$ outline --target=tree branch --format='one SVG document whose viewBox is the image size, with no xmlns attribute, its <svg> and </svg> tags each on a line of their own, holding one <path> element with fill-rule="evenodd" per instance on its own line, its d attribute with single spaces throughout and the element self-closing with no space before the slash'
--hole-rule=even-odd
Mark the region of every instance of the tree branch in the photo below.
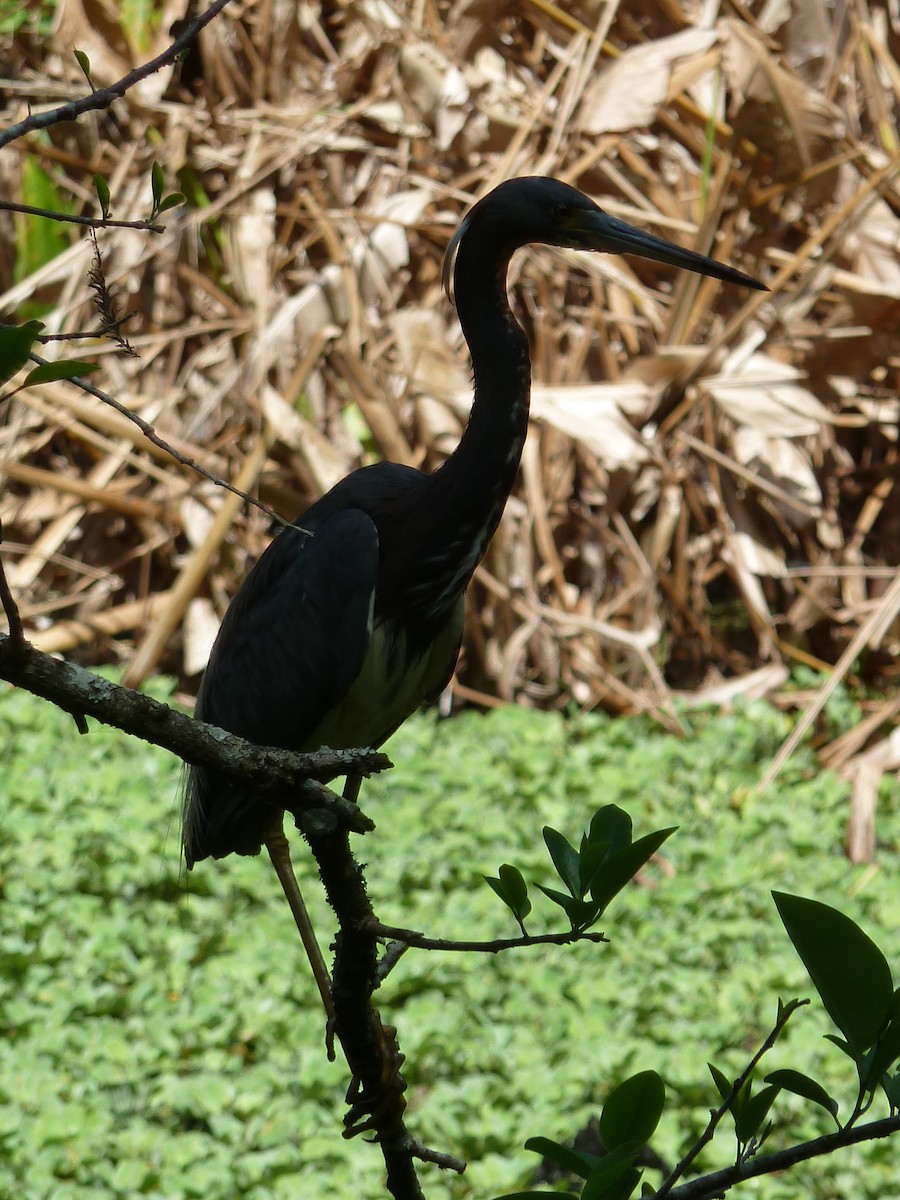
<svg viewBox="0 0 900 1200">
<path fill-rule="evenodd" d="M 519 937 L 476 941 L 465 941 L 430 938 L 417 931 L 399 927 L 388 926 L 377 922 L 370 929 L 376 937 L 398 941 L 410 947 L 431 950 L 458 952 L 477 952 L 495 954 L 506 950 L 539 945 L 565 946 L 580 941 L 598 943 L 610 941 L 603 933 L 570 931 L 558 934 L 528 935 Z"/>
<path fill-rule="evenodd" d="M 743 1163 L 692 1180 L 667 1193 L 671 1200 L 703 1200 L 724 1195 L 726 1190 L 748 1179 L 779 1172 L 816 1157 L 830 1154 L 839 1149 L 866 1141 L 880 1139 L 900 1132 L 900 1115 L 838 1131 L 762 1157 L 758 1157 Z M 660 1191 L 654 1194 L 652 1200 L 664 1194 Z"/>
<path fill-rule="evenodd" d="M 291 790 L 297 801 L 291 806 L 293 816 L 328 813 L 324 823 L 362 833 L 372 830 L 375 824 L 353 804 L 316 782 L 347 774 L 368 775 L 391 767 L 388 757 L 372 750 L 327 750 L 305 754 L 260 747 L 176 711 L 150 697 L 111 682 L 84 669 L 39 652 L 27 642 L 18 643 L 13 637 L 0 634 L 0 677 L 51 702 L 73 715 L 87 716 L 169 750 L 184 761 L 220 771 L 262 793 Z"/>
<path fill-rule="evenodd" d="M 90 217 L 64 213 L 6 200 L 0 200 L 0 210 L 42 217 L 62 223 L 71 223 L 94 228 L 124 228 L 144 230 L 160 234 L 166 230 L 164 225 L 154 224 L 150 219 L 130 220 L 119 220 L 102 217 Z"/>
<path fill-rule="evenodd" d="M 429 1150 L 413 1140 L 404 1123 L 406 1083 L 400 1071 L 403 1061 L 393 1028 L 384 1025 L 371 997 L 377 985 L 378 945 L 373 929 L 379 926 L 369 899 L 361 867 L 350 850 L 347 831 L 314 832 L 302 818 L 298 823 L 313 851 L 329 903 L 338 919 L 339 929 L 335 939 L 332 996 L 335 1014 L 335 1029 L 354 1077 L 347 1099 L 350 1107 L 345 1119 L 345 1138 L 366 1132 L 373 1133 L 382 1150 L 387 1172 L 387 1188 L 395 1200 L 424 1200 L 414 1163 L 418 1159 L 461 1171 L 466 1165 L 448 1155 Z"/>
<path fill-rule="evenodd" d="M 220 13 L 231 0 L 214 0 L 208 8 L 188 24 L 179 36 L 168 48 L 155 58 L 130 72 L 120 80 L 104 88 L 96 89 L 89 95 L 42 113 L 32 113 L 22 121 L 9 127 L 0 134 L 0 148 L 31 132 L 49 127 L 57 123 L 73 121 L 86 112 L 108 108 L 115 100 L 123 97 L 134 85 L 175 61 L 194 41 L 202 29 Z"/>
</svg>

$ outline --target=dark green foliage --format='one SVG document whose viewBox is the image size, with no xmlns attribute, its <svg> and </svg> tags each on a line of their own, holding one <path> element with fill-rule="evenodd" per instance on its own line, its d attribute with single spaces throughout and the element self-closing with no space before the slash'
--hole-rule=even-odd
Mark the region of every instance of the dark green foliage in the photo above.
<svg viewBox="0 0 900 1200">
<path fill-rule="evenodd" d="M 627 885 L 674 831 L 674 827 L 646 835 L 635 842 L 631 841 L 632 824 L 630 816 L 616 805 L 607 805 L 595 813 L 577 851 L 562 833 L 547 825 L 542 832 L 555 871 L 568 891 L 568 895 L 539 883 L 538 888 L 567 915 L 572 932 L 582 933 L 595 925 L 612 899 Z M 512 911 L 524 933 L 524 919 L 532 911 L 524 878 L 518 869 L 506 865 L 500 868 L 500 879 L 486 878 L 488 883 Z"/>
<path fill-rule="evenodd" d="M 883 1087 L 893 1109 L 892 1087 L 885 1075 L 900 1056 L 900 991 L 895 992 L 890 967 L 879 947 L 846 915 L 820 902 L 776 893 L 774 897 L 783 922 L 813 981 L 827 1011 L 845 1037 L 830 1037 L 857 1065 L 860 1089 L 854 1113 L 867 1107 L 875 1088 Z"/>
<path fill-rule="evenodd" d="M 886 1023 L 893 997 L 893 984 L 889 965 L 879 948 L 850 918 L 823 903 L 776 892 L 774 898 L 784 925 L 814 984 L 828 1013 L 841 1030 L 854 1054 L 860 1055 L 872 1047 Z"/>
<path fill-rule="evenodd" d="M 604 1144 L 609 1151 L 621 1148 L 636 1150 L 648 1142 L 653 1135 L 661 1117 L 665 1101 L 665 1086 L 656 1071 L 648 1070 L 639 1073 L 622 1082 L 606 1099 L 599 1120 L 599 1131 Z"/>
<path fill-rule="evenodd" d="M 790 1068 L 784 1068 L 772 1072 L 765 1076 L 766 1081 L 822 1107 L 836 1118 L 839 1110 L 839 1103 L 827 1093 L 820 1083 L 801 1072 Z"/>
<path fill-rule="evenodd" d="M 603 1157 L 577 1152 L 544 1137 L 530 1138 L 525 1146 L 585 1181 L 580 1200 L 628 1200 L 641 1180 L 641 1172 L 636 1165 L 636 1154 L 654 1134 L 665 1105 L 665 1084 L 655 1071 L 643 1071 L 625 1080 L 611 1092 L 603 1105 L 598 1122 L 600 1135 L 606 1152 Z M 526 1200 L 527 1196 L 541 1193 L 520 1192 L 498 1200 Z"/>
</svg>

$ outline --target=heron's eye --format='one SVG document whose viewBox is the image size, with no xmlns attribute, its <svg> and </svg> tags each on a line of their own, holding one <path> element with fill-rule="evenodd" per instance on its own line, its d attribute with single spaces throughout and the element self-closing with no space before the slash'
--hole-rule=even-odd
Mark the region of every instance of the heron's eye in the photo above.
<svg viewBox="0 0 900 1200">
<path fill-rule="evenodd" d="M 571 213 L 571 206 L 560 203 L 553 206 L 552 214 L 554 220 L 560 223 L 564 223 L 569 217 Z"/>
</svg>

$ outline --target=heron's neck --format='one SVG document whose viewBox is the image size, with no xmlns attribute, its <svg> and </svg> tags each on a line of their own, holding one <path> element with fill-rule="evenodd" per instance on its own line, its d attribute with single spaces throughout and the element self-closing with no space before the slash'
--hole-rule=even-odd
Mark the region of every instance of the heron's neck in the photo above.
<svg viewBox="0 0 900 1200">
<path fill-rule="evenodd" d="M 461 242 L 457 259 L 455 292 L 458 315 L 472 356 L 475 396 L 469 420 L 458 447 L 438 471 L 423 478 L 415 503 L 402 527 L 387 523 L 379 527 L 382 562 L 391 562 L 391 570 L 382 578 L 376 602 L 376 613 L 406 613 L 408 629 L 456 620 L 464 591 L 497 526 L 514 482 L 526 435 L 530 387 L 530 366 L 527 339 L 510 311 L 506 295 L 506 270 L 512 249 L 503 251 L 501 237 L 486 237 L 480 227 L 469 231 Z"/>
<path fill-rule="evenodd" d="M 475 526 L 489 538 L 496 527 L 516 477 L 527 431 L 531 377 L 528 341 L 509 308 L 506 286 L 510 250 L 505 249 L 500 237 L 491 237 L 490 232 L 471 230 L 460 244 L 455 273 L 455 300 L 460 323 L 471 355 L 474 379 L 474 399 L 469 419 L 457 450 L 439 471 L 444 486 L 453 481 L 458 522 Z"/>
</svg>

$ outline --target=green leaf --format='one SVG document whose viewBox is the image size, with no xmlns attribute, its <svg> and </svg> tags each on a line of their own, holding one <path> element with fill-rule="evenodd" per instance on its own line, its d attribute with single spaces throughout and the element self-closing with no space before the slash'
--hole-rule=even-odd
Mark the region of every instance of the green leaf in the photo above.
<svg viewBox="0 0 900 1200">
<path fill-rule="evenodd" d="M 634 1167 L 634 1152 L 621 1148 L 612 1151 L 599 1161 L 586 1182 L 581 1194 L 581 1200 L 627 1200 L 640 1181 L 641 1172 Z"/>
<path fill-rule="evenodd" d="M 580 903 L 572 897 L 555 889 L 547 887 L 541 884 L 537 884 L 538 889 L 546 895 L 553 902 L 568 912 L 571 905 Z"/>
<path fill-rule="evenodd" d="M 88 83 L 92 90 L 96 90 L 91 75 L 91 66 L 89 57 L 86 53 L 78 49 L 73 49 L 74 56 Z"/>
<path fill-rule="evenodd" d="M 163 198 L 156 209 L 157 213 L 162 213 L 173 208 L 181 205 L 185 203 L 185 198 L 183 194 L 179 192 L 174 192 Z"/>
<path fill-rule="evenodd" d="M 561 833 L 547 825 L 543 830 L 543 836 L 554 865 L 560 878 L 574 898 L 581 899 L 582 894 L 580 888 L 579 856 L 575 849 Z"/>
<path fill-rule="evenodd" d="M 613 899 L 631 880 L 640 869 L 675 831 L 678 827 L 671 827 L 647 835 L 628 845 L 623 849 L 607 858 L 595 875 L 589 892 L 602 913 Z"/>
<path fill-rule="evenodd" d="M 627 1079 L 610 1094 L 603 1106 L 599 1120 L 599 1129 L 602 1140 L 608 1150 L 623 1148 L 636 1149 L 650 1140 L 657 1126 L 665 1105 L 665 1086 L 660 1076 L 654 1070 L 646 1070 Z"/>
<path fill-rule="evenodd" d="M 104 220 L 109 219 L 110 209 L 110 191 L 108 185 L 103 177 L 98 174 L 94 174 L 93 181 L 97 194 L 102 216 Z"/>
<path fill-rule="evenodd" d="M 838 1047 L 841 1051 L 855 1062 L 857 1061 L 857 1056 L 850 1045 L 843 1039 L 836 1035 L 832 1034 L 827 1034 L 823 1036 Z"/>
<path fill-rule="evenodd" d="M 822 1085 L 810 1077 L 798 1071 L 791 1069 L 779 1069 L 772 1072 L 765 1077 L 765 1082 L 775 1085 L 793 1094 L 810 1101 L 825 1109 L 837 1120 L 839 1105 L 837 1101 L 829 1095 Z"/>
<path fill-rule="evenodd" d="M 733 1087 L 733 1083 L 726 1077 L 722 1071 L 713 1064 L 708 1062 L 707 1065 L 717 1089 L 723 1102 L 727 1100 L 731 1094 Z"/>
<path fill-rule="evenodd" d="M 531 911 L 532 906 L 527 894 L 527 886 L 521 873 L 516 867 L 509 864 L 503 864 L 499 869 L 499 878 L 503 885 L 508 904 L 516 916 L 521 920 L 528 916 Z"/>
<path fill-rule="evenodd" d="M 491 877 L 486 875 L 482 877 L 486 880 L 485 881 L 492 889 L 495 893 L 508 907 L 512 907 L 506 892 L 506 887 L 503 881 L 498 877 Z"/>
<path fill-rule="evenodd" d="M 70 379 L 88 374 L 99 369 L 99 364 L 78 360 L 58 360 L 40 365 L 30 372 L 26 377 L 22 386 L 32 386 L 53 381 Z"/>
<path fill-rule="evenodd" d="M 777 1084 L 771 1084 L 749 1098 L 735 1118 L 735 1128 L 737 1137 L 741 1143 L 748 1143 L 756 1134 L 766 1119 L 773 1103 L 781 1089 Z"/>
<path fill-rule="evenodd" d="M 533 1190 L 510 1193 L 506 1193 L 500 1196 L 492 1198 L 495 1200 L 548 1200 L 572 1200 L 572 1193 L 565 1192 L 541 1190 L 537 1191 Z"/>
<path fill-rule="evenodd" d="M 590 889 L 598 872 L 611 853 L 610 843 L 602 841 L 596 842 L 590 840 L 586 834 L 582 839 L 579 851 L 579 892 L 581 896 L 586 895 Z"/>
<path fill-rule="evenodd" d="M 631 843 L 633 825 L 631 816 L 623 809 L 616 805 L 611 804 L 602 807 L 595 813 L 591 821 L 588 838 L 592 842 L 605 842 L 616 852 Z"/>
<path fill-rule="evenodd" d="M 882 1078 L 900 1057 L 900 1017 L 895 1016 L 881 1033 L 863 1065 L 861 1081 L 866 1090 L 873 1090 L 881 1082 Z"/>
<path fill-rule="evenodd" d="M 794 998 L 784 1002 L 780 996 L 777 1002 L 777 1021 L 782 1030 L 784 1025 L 797 1009 L 804 1006 L 810 1002 L 806 1000 Z"/>
<path fill-rule="evenodd" d="M 30 321 L 22 325 L 14 325 L 0 326 L 0 384 L 8 381 L 27 363 L 33 346 L 44 326 L 39 321 Z"/>
<path fill-rule="evenodd" d="M 590 901 L 585 901 L 537 883 L 538 889 L 542 892 L 565 912 L 570 922 L 573 931 L 583 931 L 587 929 L 596 921 L 600 914 L 597 905 Z"/>
<path fill-rule="evenodd" d="M 823 903 L 774 891 L 773 897 L 790 939 L 807 969 L 829 1015 L 844 1035 L 855 1056 L 859 1058 L 874 1044 L 886 1020 L 894 991 L 890 968 L 880 949 L 849 917 Z"/>
<path fill-rule="evenodd" d="M 510 864 L 502 864 L 497 877 L 484 876 L 486 882 L 512 912 L 524 934 L 525 930 L 524 921 L 531 911 L 532 905 L 527 896 L 527 887 L 520 871 Z"/>
<path fill-rule="evenodd" d="M 553 1141 L 547 1137 L 537 1136 L 528 1139 L 524 1145 L 525 1149 L 534 1152 L 555 1163 L 564 1169 L 584 1179 L 588 1178 L 598 1162 L 602 1161 L 598 1156 L 581 1152 Z"/>
<path fill-rule="evenodd" d="M 159 209 L 160 202 L 162 198 L 165 183 L 163 171 L 159 163 L 154 160 L 151 170 L 151 183 L 153 212 L 156 213 Z"/>
</svg>

